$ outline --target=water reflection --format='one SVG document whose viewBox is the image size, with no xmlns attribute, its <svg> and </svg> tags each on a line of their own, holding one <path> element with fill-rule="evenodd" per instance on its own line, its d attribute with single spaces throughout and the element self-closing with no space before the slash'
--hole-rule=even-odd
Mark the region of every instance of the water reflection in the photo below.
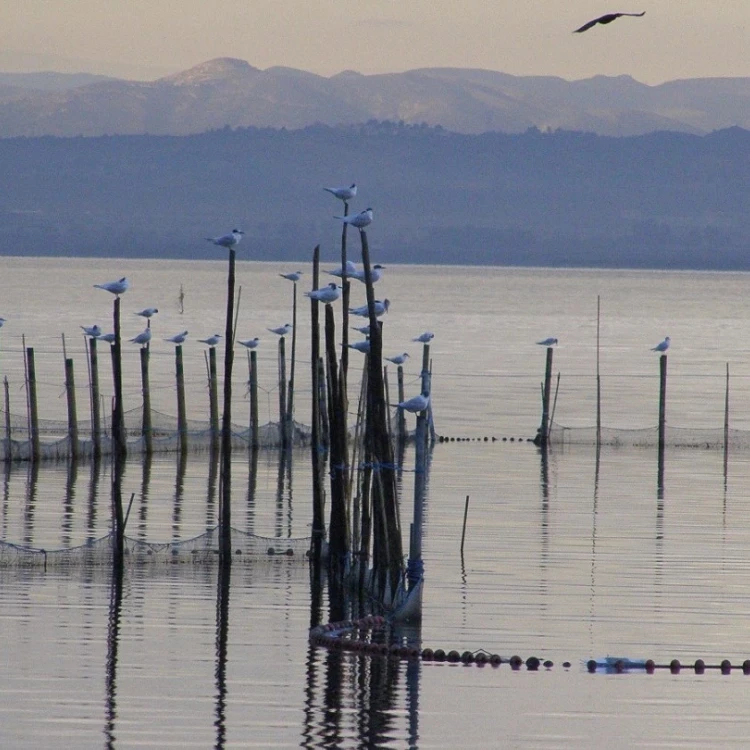
<svg viewBox="0 0 750 750">
<path fill-rule="evenodd" d="M 229 603 L 231 572 L 231 565 L 218 565 L 216 613 L 216 660 L 215 671 L 216 691 L 215 718 L 214 725 L 216 729 L 216 741 L 214 747 L 219 750 L 224 747 L 226 738 L 226 721 L 227 687 L 226 674 L 228 653 L 227 652 L 229 620 Z"/>
<path fill-rule="evenodd" d="M 248 486 L 246 500 L 246 528 L 248 534 L 255 534 L 256 500 L 258 468 L 259 451 L 257 447 L 251 449 L 249 453 L 248 482 Z"/>
<path fill-rule="evenodd" d="M 25 545 L 32 546 L 34 537 L 34 521 L 36 509 L 36 500 L 40 466 L 39 462 L 34 461 L 28 464 L 27 473 L 26 498 L 24 514 L 22 540 Z"/>
<path fill-rule="evenodd" d="M 184 494 L 184 488 L 188 457 L 186 452 L 179 451 L 176 471 L 174 497 L 172 516 L 172 536 L 173 540 L 178 540 L 181 534 L 180 530 L 182 515 L 182 509 Z"/>
<path fill-rule="evenodd" d="M 147 452 L 144 452 L 141 465 L 142 469 L 142 474 L 140 492 L 138 520 L 138 538 L 145 540 L 148 538 L 149 493 L 151 482 L 151 475 L 153 460 L 153 455 Z"/>
<path fill-rule="evenodd" d="M 97 513 L 97 500 L 99 493 L 100 479 L 102 471 L 102 461 L 100 457 L 96 457 L 90 464 L 90 471 L 86 528 L 87 532 L 86 541 L 93 541 L 96 537 Z"/>
<path fill-rule="evenodd" d="M 69 460 L 67 466 L 67 471 L 63 504 L 61 531 L 62 532 L 61 543 L 63 548 L 69 547 L 71 543 L 71 534 L 73 527 L 73 523 L 75 491 L 78 469 L 78 462 L 75 460 Z"/>
<path fill-rule="evenodd" d="M 123 590 L 124 565 L 115 565 L 112 574 L 107 634 L 107 651 L 105 667 L 105 718 L 104 733 L 106 742 L 105 747 L 111 750 L 115 747 L 115 729 L 117 714 L 117 669 Z"/>
</svg>

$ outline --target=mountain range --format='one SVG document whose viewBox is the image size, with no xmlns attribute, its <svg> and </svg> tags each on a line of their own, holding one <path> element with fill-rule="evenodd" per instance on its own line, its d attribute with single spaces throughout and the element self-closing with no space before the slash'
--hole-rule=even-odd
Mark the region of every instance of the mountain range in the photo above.
<svg viewBox="0 0 750 750">
<path fill-rule="evenodd" d="M 29 136 L 92 136 L 120 134 L 187 135 L 225 127 L 262 127 L 297 129 L 317 124 L 339 126 L 378 120 L 438 126 L 457 133 L 476 134 L 493 131 L 518 134 L 528 129 L 581 131 L 611 136 L 629 136 L 664 130 L 700 134 L 733 126 L 750 128 L 750 78 L 714 78 L 677 80 L 650 87 L 627 76 L 590 78 L 571 82 L 555 76 L 514 76 L 488 70 L 428 68 L 390 74 L 366 75 L 347 70 L 330 78 L 283 66 L 261 70 L 239 59 L 219 58 L 153 81 L 131 81 L 80 74 L 40 73 L 34 74 L 0 73 L 0 137 Z"/>
</svg>

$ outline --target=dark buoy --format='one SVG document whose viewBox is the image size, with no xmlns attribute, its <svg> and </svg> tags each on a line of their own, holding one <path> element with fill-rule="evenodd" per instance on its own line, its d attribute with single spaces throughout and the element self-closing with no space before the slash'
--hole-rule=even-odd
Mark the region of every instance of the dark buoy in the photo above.
<svg viewBox="0 0 750 750">
<path fill-rule="evenodd" d="M 537 657 L 533 656 L 526 659 L 526 666 L 529 671 L 538 671 L 541 662 Z"/>
<path fill-rule="evenodd" d="M 750 660 L 745 660 L 742 665 L 743 674 L 747 675 L 750 674 Z"/>
<path fill-rule="evenodd" d="M 730 674 L 732 669 L 731 661 L 724 659 L 720 665 L 722 674 Z"/>
<path fill-rule="evenodd" d="M 596 671 L 597 665 L 596 661 L 594 659 L 590 659 L 587 663 L 587 668 L 590 673 L 592 673 Z"/>
<path fill-rule="evenodd" d="M 697 659 L 694 666 L 695 672 L 697 674 L 703 674 L 705 670 L 705 662 L 701 659 Z"/>
<path fill-rule="evenodd" d="M 648 659 L 645 663 L 645 669 L 648 674 L 653 674 L 655 670 L 655 663 L 653 659 Z"/>
<path fill-rule="evenodd" d="M 509 659 L 509 663 L 511 667 L 514 671 L 519 670 L 523 663 L 523 661 L 520 656 L 514 655 Z"/>
<path fill-rule="evenodd" d="M 680 661 L 677 659 L 673 659 L 670 663 L 670 670 L 672 674 L 677 674 L 680 672 L 681 666 Z"/>
</svg>

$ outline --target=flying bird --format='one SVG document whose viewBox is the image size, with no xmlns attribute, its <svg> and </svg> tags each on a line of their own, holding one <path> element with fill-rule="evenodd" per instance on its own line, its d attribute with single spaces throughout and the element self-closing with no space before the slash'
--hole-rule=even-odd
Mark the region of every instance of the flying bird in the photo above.
<svg viewBox="0 0 750 750">
<path fill-rule="evenodd" d="M 94 338 L 101 336 L 102 332 L 98 324 L 88 327 L 84 326 L 80 326 L 86 336 Z"/>
<path fill-rule="evenodd" d="M 357 192 L 357 185 L 354 183 L 347 187 L 340 187 L 332 188 L 324 187 L 323 189 L 342 201 L 347 202 L 356 196 Z"/>
<path fill-rule="evenodd" d="M 424 411 L 429 406 L 429 395 L 423 393 L 405 401 L 398 403 L 396 407 L 414 413 L 418 413 Z"/>
<path fill-rule="evenodd" d="M 224 247 L 228 249 L 234 248 L 238 244 L 242 238 L 244 231 L 236 229 L 233 229 L 231 233 L 214 238 L 209 237 L 205 238 L 207 240 L 218 246 Z"/>
<path fill-rule="evenodd" d="M 543 340 L 536 342 L 539 345 L 549 347 L 558 344 L 558 338 L 550 337 Z"/>
<path fill-rule="evenodd" d="M 94 287 L 105 290 L 119 297 L 119 296 L 127 291 L 129 287 L 129 283 L 128 278 L 124 277 L 119 280 L 102 284 L 95 284 Z"/>
<path fill-rule="evenodd" d="M 295 271 L 297 272 L 292 272 L 284 274 L 278 274 L 283 278 L 290 281 L 295 282 L 299 281 L 304 272 L 301 271 Z"/>
<path fill-rule="evenodd" d="M 651 351 L 661 352 L 665 352 L 670 346 L 671 340 L 668 335 L 664 340 L 651 349 Z"/>
<path fill-rule="evenodd" d="M 159 312 L 158 308 L 151 307 L 135 313 L 137 315 L 141 316 L 145 318 L 150 318 Z"/>
<path fill-rule="evenodd" d="M 373 284 L 379 281 L 382 277 L 385 266 L 378 264 L 371 267 L 371 278 Z M 364 283 L 366 283 L 364 268 L 351 274 L 355 278 Z"/>
<path fill-rule="evenodd" d="M 376 317 L 379 317 L 388 312 L 390 306 L 390 302 L 387 298 L 383 301 L 377 300 L 374 301 L 374 309 Z M 355 308 L 350 308 L 349 312 L 354 315 L 365 317 L 369 316 L 368 305 Z"/>
<path fill-rule="evenodd" d="M 397 355 L 393 357 L 386 357 L 385 359 L 397 365 L 403 365 L 410 355 L 406 352 L 402 353 L 404 354 Z"/>
<path fill-rule="evenodd" d="M 267 330 L 280 336 L 285 336 L 290 333 L 293 327 L 291 324 L 288 323 L 283 326 L 276 328 L 272 328 L 274 329 L 268 328 Z"/>
<path fill-rule="evenodd" d="M 351 261 L 347 261 L 345 266 L 347 277 L 355 277 L 358 272 L 356 264 Z M 328 274 L 333 275 L 339 277 L 343 277 L 343 266 L 339 266 L 339 267 L 331 271 L 327 271 Z"/>
<path fill-rule="evenodd" d="M 249 349 L 254 349 L 258 347 L 260 340 L 257 336 L 255 338 L 248 340 L 241 340 L 237 342 Z"/>
<path fill-rule="evenodd" d="M 186 330 L 169 338 L 165 339 L 165 341 L 177 344 L 181 344 L 184 343 L 188 335 L 188 331 Z"/>
<path fill-rule="evenodd" d="M 334 216 L 334 218 L 338 219 L 359 229 L 362 229 L 370 224 L 373 220 L 373 208 L 368 208 L 359 213 L 348 216 Z"/>
<path fill-rule="evenodd" d="M 220 334 L 214 334 L 214 335 L 207 338 L 208 339 L 199 340 L 199 342 L 207 344 L 210 347 L 215 347 L 219 342 L 222 337 Z"/>
<path fill-rule="evenodd" d="M 116 340 L 116 336 L 115 333 L 108 333 L 104 334 L 101 334 L 95 338 L 101 340 L 111 344 L 114 344 Z"/>
<path fill-rule="evenodd" d="M 645 11 L 640 13 L 629 13 L 625 12 L 609 13 L 588 22 L 573 32 L 574 33 L 579 33 L 584 32 L 597 24 L 605 25 L 623 16 L 640 17 L 645 16 Z"/>
<path fill-rule="evenodd" d="M 311 291 L 305 292 L 305 296 L 317 301 L 328 303 L 338 300 L 340 296 L 340 287 L 332 282 L 325 287 Z"/>
<path fill-rule="evenodd" d="M 152 337 L 152 333 L 150 328 L 148 328 L 130 340 L 133 343 L 139 344 L 143 346 L 149 343 Z"/>
<path fill-rule="evenodd" d="M 411 340 L 415 342 L 425 343 L 429 343 L 433 339 L 435 334 L 431 332 L 425 332 L 414 338 Z"/>
<path fill-rule="evenodd" d="M 348 345 L 348 347 L 354 349 L 363 353 L 369 353 L 371 345 L 369 340 L 363 340 Z"/>
</svg>

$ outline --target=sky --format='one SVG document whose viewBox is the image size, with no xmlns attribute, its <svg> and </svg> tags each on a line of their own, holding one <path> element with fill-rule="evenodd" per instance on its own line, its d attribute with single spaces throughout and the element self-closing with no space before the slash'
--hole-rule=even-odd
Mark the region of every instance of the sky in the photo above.
<svg viewBox="0 0 750 750">
<path fill-rule="evenodd" d="M 281 65 L 329 76 L 346 69 L 369 73 L 397 72 L 420 67 L 484 68 L 516 75 L 556 75 L 572 81 L 597 75 L 628 75 L 648 85 L 681 78 L 732 76 L 750 76 L 750 57 L 747 53 L 750 7 L 748 0 L 573 0 L 530 0 L 503 2 L 480 0 L 237 0 L 14 0 L 0 4 L 0 71 L 13 72 L 48 70 L 97 73 L 146 80 L 183 70 L 216 57 L 238 57 L 261 69 Z M 624 18 L 577 35 L 571 32 L 590 19 L 612 11 L 645 12 L 644 18 Z"/>
</svg>

